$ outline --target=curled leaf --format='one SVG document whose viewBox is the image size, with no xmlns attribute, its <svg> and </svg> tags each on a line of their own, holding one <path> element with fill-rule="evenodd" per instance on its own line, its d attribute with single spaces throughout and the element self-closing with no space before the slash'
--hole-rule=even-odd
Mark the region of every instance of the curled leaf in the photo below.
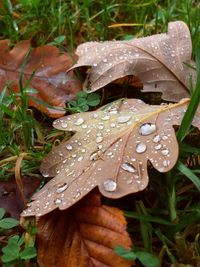
<svg viewBox="0 0 200 267">
<path fill-rule="evenodd" d="M 176 104 L 156 105 L 152 106 L 144 103 L 143 101 L 135 99 L 125 99 L 113 103 L 93 112 L 88 112 L 67 116 L 54 121 L 54 127 L 61 130 L 76 132 L 72 138 L 53 149 L 44 160 L 41 166 L 42 175 L 48 177 L 56 176 L 37 193 L 33 197 L 33 202 L 29 204 L 29 208 L 23 212 L 22 216 L 41 216 L 57 208 L 63 210 L 70 207 L 78 201 L 94 188 L 98 186 L 101 193 L 108 198 L 119 198 L 128 194 L 144 190 L 148 184 L 147 162 L 150 162 L 159 172 L 166 172 L 173 168 L 178 158 L 178 146 L 174 130 L 172 125 L 180 125 L 190 99 L 185 99 Z M 199 110 L 193 121 L 194 126 L 200 127 L 200 117 Z"/>
<path fill-rule="evenodd" d="M 58 267 L 62 266 L 69 267 L 116 267 L 114 266 L 127 267 L 132 266 L 132 262 L 124 260 L 113 251 L 114 247 L 119 244 L 129 250 L 131 246 L 131 241 L 126 230 L 126 222 L 122 212 L 119 209 L 102 205 L 99 194 L 91 194 L 77 205 L 66 211 L 54 211 L 54 212 L 44 216 L 38 220 L 38 236 L 37 240 L 38 250 L 38 261 L 40 266 L 49 267 Z"/>
<path fill-rule="evenodd" d="M 50 45 L 45 45 L 33 49 L 29 56 L 23 72 L 23 86 L 30 79 L 31 81 L 29 87 L 37 90 L 34 92 L 28 94 L 33 97 L 29 99 L 29 105 L 35 107 L 48 115 L 48 116 L 56 118 L 64 115 L 65 113 L 64 106 L 65 108 L 65 102 L 72 100 L 77 92 L 81 90 L 81 83 L 74 76 L 72 72 L 66 74 L 66 70 L 73 64 L 73 60 L 71 56 L 66 53 L 60 53 L 57 47 Z M 5 87 L 7 83 L 11 83 L 11 87 L 15 92 L 19 92 L 19 78 L 25 58 L 31 47 L 29 41 L 23 41 L 18 43 L 13 49 L 9 49 L 9 40 L 2 40 L 0 43 L 1 58 L 0 56 L 0 91 Z"/>
<path fill-rule="evenodd" d="M 85 85 L 86 90 L 91 91 L 95 91 L 100 88 L 117 79 L 129 75 L 133 75 L 138 78 L 143 84 L 143 92 L 162 92 L 162 97 L 163 99 L 176 102 L 186 97 L 189 97 L 189 79 L 191 75 L 195 77 L 195 72 L 184 63 L 191 63 L 191 57 L 192 49 L 190 33 L 186 24 L 180 21 L 178 21 L 169 23 L 167 33 L 153 35 L 148 37 L 135 39 L 128 41 L 117 41 L 95 42 L 90 42 L 82 44 L 78 47 L 76 52 L 79 57 L 78 62 L 74 65 L 72 69 L 83 66 L 92 66 L 88 73 Z"/>
</svg>

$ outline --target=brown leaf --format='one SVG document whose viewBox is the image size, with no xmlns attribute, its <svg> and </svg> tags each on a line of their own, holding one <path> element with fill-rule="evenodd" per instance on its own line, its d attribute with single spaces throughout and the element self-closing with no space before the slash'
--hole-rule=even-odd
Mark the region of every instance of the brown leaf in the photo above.
<svg viewBox="0 0 200 267">
<path fill-rule="evenodd" d="M 143 84 L 143 92 L 162 92 L 162 97 L 163 99 L 176 102 L 186 97 L 189 97 L 189 80 L 190 74 L 195 75 L 193 70 L 183 63 L 190 63 L 192 50 L 191 39 L 189 30 L 186 24 L 180 21 L 178 21 L 169 23 L 167 33 L 154 35 L 148 37 L 135 39 L 128 41 L 117 41 L 95 42 L 90 42 L 82 44 L 78 47 L 76 52 L 79 57 L 78 62 L 71 69 L 83 66 L 92 66 L 88 73 L 85 85 L 86 90 L 90 91 L 94 91 L 119 78 L 129 75 L 135 75 Z"/>
<path fill-rule="evenodd" d="M 178 157 L 178 146 L 174 130 L 172 125 L 180 125 L 183 116 L 190 100 L 185 99 L 176 104 L 152 106 L 136 99 L 124 99 L 105 106 L 96 111 L 70 115 L 54 121 L 54 127 L 61 130 L 76 132 L 74 136 L 69 140 L 56 147 L 49 154 L 44 160 L 41 166 L 41 171 L 44 177 L 56 176 L 51 180 L 37 193 L 33 197 L 33 202 L 29 204 L 29 208 L 23 212 L 23 216 L 41 216 L 57 208 L 63 210 L 74 204 L 87 194 L 94 188 L 98 186 L 101 193 L 108 198 L 119 198 L 128 194 L 140 191 L 146 188 L 148 184 L 147 162 L 150 162 L 159 172 L 168 172 L 175 164 Z M 200 128 L 200 112 L 194 117 L 193 125 Z"/>
<path fill-rule="evenodd" d="M 17 218 L 18 219 L 20 214 L 25 207 L 24 200 L 21 195 L 21 193 L 17 184 L 16 183 L 15 179 L 14 178 L 8 181 L 0 181 L 0 206 L 5 209 L 7 213 L 11 215 L 11 217 Z M 39 186 L 41 181 L 37 178 L 33 177 L 22 177 L 23 186 L 24 190 L 24 194 L 26 198 L 26 203 Z"/>
<path fill-rule="evenodd" d="M 40 266 L 47 267 L 114 267 L 118 266 L 123 267 L 127 267 L 132 265 L 130 261 L 127 261 L 116 255 L 113 249 L 116 245 L 120 245 L 128 249 L 131 247 L 131 241 L 126 230 L 126 222 L 122 212 L 119 209 L 107 206 L 101 204 L 100 195 L 95 194 L 91 194 L 77 205 L 73 206 L 72 208 L 62 212 L 57 210 L 39 219 L 38 224 L 38 236 L 37 240 L 38 250 L 38 261 Z"/>
<path fill-rule="evenodd" d="M 29 99 L 29 105 L 35 107 L 48 115 L 48 116 L 56 118 L 64 115 L 66 113 L 63 109 L 65 106 L 65 102 L 71 100 L 77 92 L 81 90 L 81 83 L 74 77 L 73 73 L 66 74 L 66 70 L 73 64 L 73 58 L 66 53 L 60 53 L 58 48 L 51 45 L 47 45 L 35 48 L 34 48 L 30 54 L 23 75 L 23 85 L 29 79 L 34 71 L 35 73 L 29 87 L 37 90 L 38 94 L 28 94 L 37 99 L 45 102 L 55 108 L 50 108 L 31 99 Z M 12 81 L 12 87 L 14 91 L 19 92 L 19 78 L 22 65 L 30 48 L 30 41 L 24 41 L 20 42 L 11 50 L 9 50 L 9 40 L 2 40 L 0 43 L 1 58 L 0 56 L 0 85 L 1 91 L 6 85 L 6 84 Z M 61 111 L 57 109 L 61 107 Z"/>
</svg>

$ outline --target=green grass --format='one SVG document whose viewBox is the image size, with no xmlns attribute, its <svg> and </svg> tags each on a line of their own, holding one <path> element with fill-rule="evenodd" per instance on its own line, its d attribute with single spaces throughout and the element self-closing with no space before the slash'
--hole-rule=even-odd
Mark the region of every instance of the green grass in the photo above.
<svg viewBox="0 0 200 267">
<path fill-rule="evenodd" d="M 107 201 L 111 204 L 123 209 L 128 222 L 129 232 L 133 238 L 134 245 L 141 251 L 157 255 L 163 267 L 176 263 L 182 259 L 183 263 L 193 265 L 200 260 L 200 246 L 199 235 L 200 207 L 199 194 L 200 184 L 199 180 L 200 170 L 199 158 L 200 150 L 200 133 L 190 125 L 200 99 L 200 55 L 198 45 L 200 41 L 200 1 L 183 0 L 175 1 L 150 1 L 138 0 L 118 1 L 114 0 L 108 1 L 103 0 L 97 1 L 87 0 L 83 1 L 45 0 L 20 0 L 16 1 L 2 0 L 0 7 L 0 39 L 10 39 L 13 45 L 24 39 L 31 39 L 32 46 L 54 42 L 53 43 L 66 49 L 72 51 L 82 42 L 93 40 L 105 40 L 134 38 L 162 32 L 167 30 L 168 21 L 181 20 L 186 22 L 191 31 L 193 48 L 193 56 L 197 63 L 197 71 L 198 75 L 196 89 L 191 96 L 191 102 L 180 127 L 177 133 L 180 149 L 179 162 L 173 170 L 166 174 L 161 174 L 150 168 L 150 183 L 147 191 L 114 202 Z M 52 120 L 33 109 L 28 108 L 27 103 L 30 80 L 24 87 L 21 83 L 25 61 L 19 81 L 20 91 L 17 95 L 11 91 L 9 83 L 2 91 L 0 95 L 0 180 L 7 180 L 14 175 L 14 168 L 16 160 L 21 153 L 25 153 L 21 168 L 22 175 L 40 177 L 39 168 L 41 160 L 50 150 L 53 144 L 65 137 L 60 132 L 53 130 L 51 126 Z M 81 97 L 67 106 L 75 111 L 82 110 L 85 105 L 89 108 L 89 99 L 85 96 L 84 101 Z M 107 26 L 121 23 L 129 23 L 131 26 L 118 26 L 111 29 Z M 193 258 L 189 257 L 191 249 L 195 253 Z M 153 99 L 150 104 L 154 104 Z M 115 96 L 111 95 L 110 99 Z"/>
</svg>

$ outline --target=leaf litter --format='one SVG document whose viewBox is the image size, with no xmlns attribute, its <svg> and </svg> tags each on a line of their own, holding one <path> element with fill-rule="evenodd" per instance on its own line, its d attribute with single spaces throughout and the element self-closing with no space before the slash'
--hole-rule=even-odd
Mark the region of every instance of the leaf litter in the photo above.
<svg viewBox="0 0 200 267">
<path fill-rule="evenodd" d="M 58 208 L 62 210 L 66 209 L 73 205 L 86 195 L 93 189 L 98 186 L 101 193 L 106 197 L 115 199 L 136 192 L 142 191 L 147 187 L 149 179 L 147 167 L 149 162 L 160 172 L 166 172 L 173 168 L 178 158 L 178 145 L 173 125 L 180 125 L 190 100 L 186 98 L 175 104 L 149 105 L 140 100 L 134 99 L 123 99 L 103 107 L 96 111 L 88 112 L 67 116 L 56 120 L 53 124 L 55 128 L 65 131 L 71 131 L 75 133 L 71 139 L 54 148 L 44 160 L 41 166 L 41 171 L 44 177 L 54 177 L 37 193 L 33 197 L 33 202 L 29 203 L 27 208 L 22 214 L 22 216 L 42 216 Z M 199 109 L 193 121 L 193 125 L 200 128 L 200 116 Z"/>
<path fill-rule="evenodd" d="M 68 55 L 67 53 L 61 53 L 57 47 L 50 45 L 46 45 L 32 49 L 25 65 L 25 69 L 23 71 L 23 87 L 30 78 L 30 83 L 28 87 L 35 89 L 37 93 L 33 92 L 29 93 L 29 98 L 28 102 L 30 106 L 34 107 L 45 113 L 49 116 L 55 118 L 62 117 L 65 113 L 65 102 L 69 101 L 75 98 L 76 93 L 81 90 L 81 82 L 74 76 L 73 72 L 66 74 L 66 70 L 73 64 L 73 60 L 72 55 Z M 0 87 L 3 89 L 7 84 L 11 83 L 11 87 L 15 93 L 20 91 L 19 82 L 20 73 L 22 70 L 22 66 L 25 61 L 25 59 L 31 48 L 30 41 L 27 40 L 19 42 L 15 47 L 10 50 L 8 40 L 2 40 L 0 43 L 1 58 L 0 56 Z"/>
</svg>

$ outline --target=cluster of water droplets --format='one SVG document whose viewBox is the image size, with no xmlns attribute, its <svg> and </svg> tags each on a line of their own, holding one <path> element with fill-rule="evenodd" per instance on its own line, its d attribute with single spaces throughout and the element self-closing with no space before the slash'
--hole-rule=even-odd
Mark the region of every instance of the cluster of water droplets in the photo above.
<svg viewBox="0 0 200 267">
<path fill-rule="evenodd" d="M 139 100 L 131 100 L 127 101 L 123 101 L 124 110 L 120 111 L 118 107 L 113 105 L 102 111 L 88 113 L 88 115 L 72 115 L 55 121 L 54 126 L 59 129 L 81 133 L 77 139 L 76 134 L 58 148 L 51 152 L 51 161 L 55 163 L 57 176 L 50 181 L 41 191 L 40 195 L 36 199 L 24 213 L 24 215 L 36 214 L 39 216 L 57 207 L 65 208 L 71 205 L 90 191 L 98 184 L 107 196 L 115 194 L 119 197 L 126 193 L 120 193 L 120 188 L 126 188 L 125 191 L 132 192 L 136 192 L 142 190 L 146 187 L 148 181 L 146 161 L 150 160 L 159 171 L 165 171 L 169 169 L 171 155 L 174 153 L 172 144 L 173 130 L 172 125 L 179 124 L 185 112 L 185 108 L 180 108 L 175 111 L 171 110 L 166 113 L 159 114 L 161 108 L 165 109 L 165 106 L 150 106 L 145 104 Z M 49 160 L 48 158 L 43 168 L 43 175 L 48 178 Z M 155 113 L 158 109 L 158 113 L 148 118 L 147 114 Z M 162 123 L 159 122 L 159 116 L 162 116 Z M 146 117 L 142 124 L 139 122 Z M 90 173 L 88 179 L 87 172 Z"/>
</svg>

